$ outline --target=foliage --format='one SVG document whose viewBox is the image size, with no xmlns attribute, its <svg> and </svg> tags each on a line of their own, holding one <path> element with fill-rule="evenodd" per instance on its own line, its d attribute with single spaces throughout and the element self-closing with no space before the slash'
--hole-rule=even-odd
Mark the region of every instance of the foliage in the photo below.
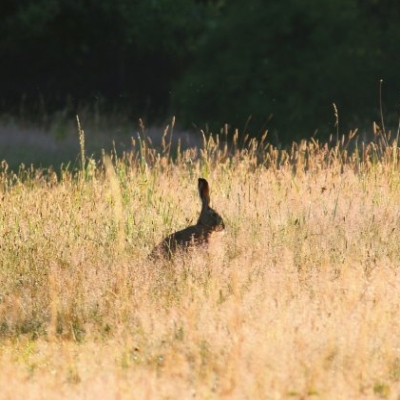
<svg viewBox="0 0 400 400">
<path fill-rule="evenodd" d="M 72 2 L 61 0 L 26 1 L 22 3 L 8 2 L 0 17 L 0 54 L 3 61 L 0 67 L 0 74 L 4 80 L 1 94 L 4 108 L 20 105 L 21 97 L 25 93 L 24 101 L 31 104 L 43 99 L 47 108 L 53 110 L 64 106 L 68 95 L 73 106 L 86 102 L 91 104 L 105 100 L 113 100 L 115 104 L 128 106 L 133 115 L 140 116 L 147 112 L 151 115 L 168 105 L 171 81 L 181 74 L 186 61 L 194 51 L 196 37 L 204 25 L 202 16 L 207 7 L 183 0 L 134 1 L 120 0 L 80 0 Z"/>
<path fill-rule="evenodd" d="M 273 1 L 251 0 L 244 5 L 239 1 L 227 2 L 199 50 L 195 61 L 175 92 L 174 101 L 178 110 L 190 121 L 202 126 L 206 121 L 216 130 L 226 122 L 243 130 L 248 117 L 252 116 L 249 132 L 268 129 L 273 133 L 272 138 L 277 144 L 288 139 L 310 136 L 317 129 L 326 134 L 332 132 L 335 122 L 331 103 L 338 104 L 344 128 L 366 127 L 362 115 L 367 114 L 376 120 L 379 107 L 378 84 L 381 78 L 390 82 L 385 88 L 385 94 L 393 104 L 397 104 L 398 86 L 395 76 L 400 60 L 387 56 L 394 55 L 400 33 L 396 25 L 384 23 L 384 16 L 391 11 L 399 13 L 400 8 L 397 2 L 370 1 L 366 3 L 355 0 L 313 0 L 299 1 L 295 0 Z"/>
<path fill-rule="evenodd" d="M 106 112 L 124 111 L 130 118 L 147 117 L 153 122 L 174 115 L 186 127 L 196 126 L 216 132 L 226 123 L 239 130 L 242 135 L 250 131 L 261 136 L 267 128 L 276 146 L 317 133 L 324 140 L 334 130 L 336 121 L 331 104 L 337 104 L 342 130 L 355 129 L 370 130 L 371 122 L 380 118 L 379 81 L 384 80 L 382 99 L 390 128 L 394 125 L 400 87 L 397 76 L 400 65 L 397 48 L 400 37 L 399 24 L 389 23 L 400 16 L 400 3 L 392 0 L 290 0 L 276 1 L 249 0 L 244 3 L 237 0 L 154 0 L 150 1 L 128 0 L 44 0 L 6 1 L 2 5 L 0 20 L 0 47 L 1 111 L 39 116 L 62 109 L 75 113 L 78 108 L 88 104 Z"/>
</svg>

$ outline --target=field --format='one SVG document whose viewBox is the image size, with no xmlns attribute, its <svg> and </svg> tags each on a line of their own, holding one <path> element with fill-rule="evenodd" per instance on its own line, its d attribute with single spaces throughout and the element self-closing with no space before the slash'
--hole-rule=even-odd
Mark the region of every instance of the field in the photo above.
<svg viewBox="0 0 400 400">
<path fill-rule="evenodd" d="M 240 151 L 235 137 L 227 143 L 225 135 L 206 139 L 200 149 L 180 150 L 171 158 L 167 130 L 164 145 L 158 152 L 147 145 L 145 138 L 136 141 L 134 150 L 119 154 L 113 150 L 100 161 L 85 155 L 84 134 L 81 130 L 81 168 L 56 172 L 24 168 L 12 174 L 3 162 L 0 175 L 1 197 L 0 228 L 0 399 L 288 399 L 360 399 L 379 398 L 398 399 L 400 395 L 400 161 L 396 141 L 391 144 L 379 134 L 368 146 L 352 138 L 325 145 L 312 141 L 295 144 L 290 151 L 279 151 L 266 143 L 247 140 Z M 226 234 L 215 236 L 207 249 L 198 249 L 171 261 L 151 262 L 146 256 L 165 235 L 196 221 L 200 207 L 196 186 L 198 176 L 210 182 L 212 206 L 225 218 Z"/>
</svg>

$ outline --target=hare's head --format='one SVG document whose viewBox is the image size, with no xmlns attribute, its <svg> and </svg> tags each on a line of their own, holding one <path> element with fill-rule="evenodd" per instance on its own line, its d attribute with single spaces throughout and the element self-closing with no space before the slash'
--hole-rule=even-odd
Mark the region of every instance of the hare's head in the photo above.
<svg viewBox="0 0 400 400">
<path fill-rule="evenodd" d="M 209 206 L 210 200 L 209 189 L 208 182 L 202 178 L 198 178 L 198 185 L 199 195 L 201 199 L 202 203 L 202 207 L 199 219 L 197 224 L 206 227 L 210 231 L 224 231 L 225 227 L 222 217 L 214 210 Z"/>
</svg>

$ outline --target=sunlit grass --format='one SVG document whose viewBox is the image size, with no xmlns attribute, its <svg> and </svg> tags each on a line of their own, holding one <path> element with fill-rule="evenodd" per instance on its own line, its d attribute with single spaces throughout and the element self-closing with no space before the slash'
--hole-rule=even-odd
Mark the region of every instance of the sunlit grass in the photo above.
<svg viewBox="0 0 400 400">
<path fill-rule="evenodd" d="M 396 142 L 377 140 L 369 145 L 357 142 L 357 137 L 345 138 L 339 143 L 326 145 L 313 141 L 296 144 L 287 152 L 271 147 L 265 138 L 258 142 L 246 140 L 241 150 L 235 138 L 229 141 L 226 134 L 205 139 L 202 148 L 181 151 L 171 160 L 167 129 L 165 146 L 156 151 L 144 137 L 134 140 L 132 152 L 105 155 L 102 161 L 84 157 L 82 168 L 55 173 L 28 168 L 12 175 L 4 162 L 0 176 L 1 198 L 0 227 L 0 336 L 0 398 L 222 398 L 396 398 L 400 392 L 400 279 L 399 270 L 400 168 Z M 212 206 L 224 217 L 226 234 L 215 239 L 207 250 L 200 249 L 172 262 L 150 262 L 146 255 L 167 234 L 196 221 L 200 207 L 196 185 L 199 176 L 210 181 Z"/>
</svg>

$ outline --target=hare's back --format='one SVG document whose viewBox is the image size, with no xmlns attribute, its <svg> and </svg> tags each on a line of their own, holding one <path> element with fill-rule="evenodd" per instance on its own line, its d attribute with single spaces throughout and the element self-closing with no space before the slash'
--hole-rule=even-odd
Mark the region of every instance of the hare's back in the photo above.
<svg viewBox="0 0 400 400">
<path fill-rule="evenodd" d="M 187 247 L 193 244 L 197 244 L 205 242 L 207 239 L 205 232 L 197 225 L 193 225 L 181 230 L 174 233 L 165 238 L 163 242 L 169 246 L 173 246 L 172 247 L 174 251 L 177 247 Z"/>
<path fill-rule="evenodd" d="M 167 237 L 160 243 L 155 247 L 151 253 L 151 258 L 157 258 L 160 256 L 170 256 L 178 250 L 184 250 L 188 249 L 192 245 L 197 245 L 206 242 L 207 238 L 205 234 L 201 228 L 197 225 L 193 225 L 186 228 L 182 230 L 175 232 Z"/>
</svg>

